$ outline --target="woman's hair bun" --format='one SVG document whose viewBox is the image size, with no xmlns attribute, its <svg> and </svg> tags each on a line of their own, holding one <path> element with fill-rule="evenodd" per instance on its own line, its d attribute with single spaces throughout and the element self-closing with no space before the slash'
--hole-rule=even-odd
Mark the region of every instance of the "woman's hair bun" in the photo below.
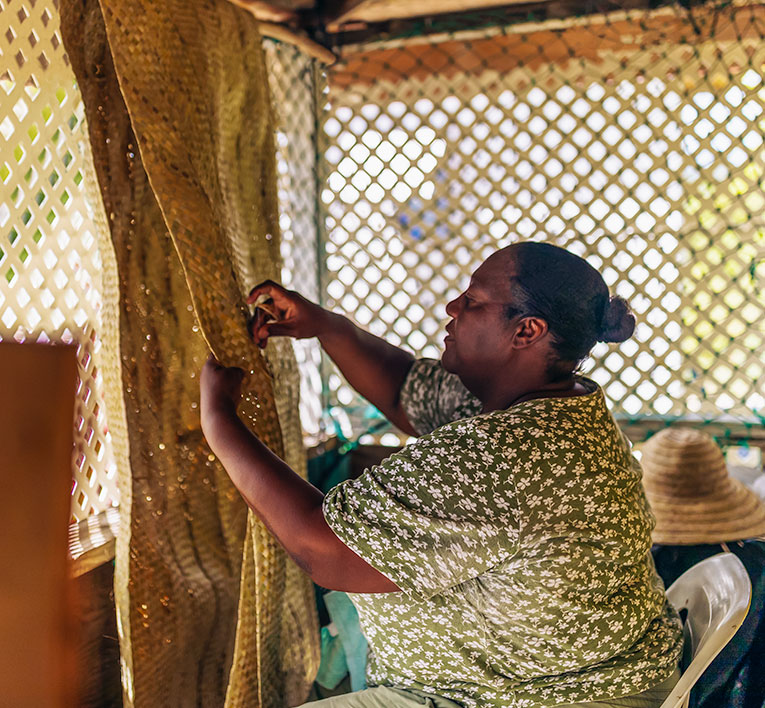
<svg viewBox="0 0 765 708">
<path fill-rule="evenodd" d="M 608 342 L 623 342 L 630 338 L 635 329 L 636 323 L 636 319 L 630 309 L 629 305 L 625 299 L 620 296 L 611 296 L 606 306 L 600 333 L 599 337 L 599 341 Z"/>
</svg>

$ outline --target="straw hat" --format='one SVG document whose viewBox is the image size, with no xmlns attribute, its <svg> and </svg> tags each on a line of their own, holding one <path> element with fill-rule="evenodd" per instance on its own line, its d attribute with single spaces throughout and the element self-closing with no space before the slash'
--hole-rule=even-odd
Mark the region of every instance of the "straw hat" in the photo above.
<svg viewBox="0 0 765 708">
<path fill-rule="evenodd" d="M 657 521 L 653 534 L 654 543 L 669 545 L 686 545 L 728 542 L 765 535 L 765 505 L 753 491 L 728 475 L 724 457 L 720 449 L 711 437 L 698 431 L 688 429 L 668 428 L 650 438 L 642 448 L 643 480 L 647 496 Z"/>
</svg>

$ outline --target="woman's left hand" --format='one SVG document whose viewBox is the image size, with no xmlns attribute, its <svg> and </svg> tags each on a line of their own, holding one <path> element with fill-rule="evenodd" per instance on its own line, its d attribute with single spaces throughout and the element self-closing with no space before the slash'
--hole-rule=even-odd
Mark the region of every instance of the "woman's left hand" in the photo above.
<svg viewBox="0 0 765 708">
<path fill-rule="evenodd" d="M 236 410 L 241 397 L 241 389 L 244 373 L 242 369 L 235 367 L 223 367 L 211 353 L 201 371 L 200 380 L 200 407 L 203 427 L 210 420 L 211 416 L 222 413 L 236 415 Z"/>
</svg>

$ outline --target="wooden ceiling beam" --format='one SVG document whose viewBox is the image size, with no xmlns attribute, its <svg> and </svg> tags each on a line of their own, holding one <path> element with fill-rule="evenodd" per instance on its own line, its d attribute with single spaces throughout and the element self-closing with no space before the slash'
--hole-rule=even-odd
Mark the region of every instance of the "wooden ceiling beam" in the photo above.
<svg viewBox="0 0 765 708">
<path fill-rule="evenodd" d="M 298 47 L 302 52 L 327 65 L 334 64 L 338 57 L 330 50 L 307 36 L 301 31 L 295 31 L 283 25 L 269 22 L 259 22 L 259 29 L 261 36 L 268 37 Z"/>
<path fill-rule="evenodd" d="M 341 0 L 333 9 L 331 16 L 326 17 L 328 32 L 337 32 L 349 25 L 360 23 L 374 23 L 451 13 L 463 13 L 510 5 L 527 4 L 530 0 Z"/>
<path fill-rule="evenodd" d="M 298 21 L 298 12 L 304 10 L 312 10 L 315 6 L 314 0 L 229 0 L 234 4 L 249 11 L 258 21 L 278 23 L 289 23 Z"/>
</svg>

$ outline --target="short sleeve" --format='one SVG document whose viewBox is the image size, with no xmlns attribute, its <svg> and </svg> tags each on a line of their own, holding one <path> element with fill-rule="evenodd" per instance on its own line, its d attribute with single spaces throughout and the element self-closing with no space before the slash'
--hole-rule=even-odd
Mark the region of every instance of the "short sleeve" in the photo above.
<svg viewBox="0 0 765 708">
<path fill-rule="evenodd" d="M 419 436 L 426 434 L 445 424 L 476 415 L 480 412 L 481 404 L 465 387 L 457 376 L 445 371 L 438 360 L 431 359 L 419 359 L 413 364 L 405 380 L 401 390 L 401 403 L 410 423 Z"/>
<path fill-rule="evenodd" d="M 470 432 L 469 421 L 444 427 L 424 437 L 366 471 L 357 479 L 347 481 L 330 490 L 324 501 L 324 515 L 333 532 L 350 548 L 414 599 L 426 599 L 484 573 L 517 551 L 518 531 L 517 507 L 508 498 L 507 484 L 511 476 L 501 469 L 502 463 L 494 464 L 489 451 L 479 452 L 482 440 Z"/>
</svg>

